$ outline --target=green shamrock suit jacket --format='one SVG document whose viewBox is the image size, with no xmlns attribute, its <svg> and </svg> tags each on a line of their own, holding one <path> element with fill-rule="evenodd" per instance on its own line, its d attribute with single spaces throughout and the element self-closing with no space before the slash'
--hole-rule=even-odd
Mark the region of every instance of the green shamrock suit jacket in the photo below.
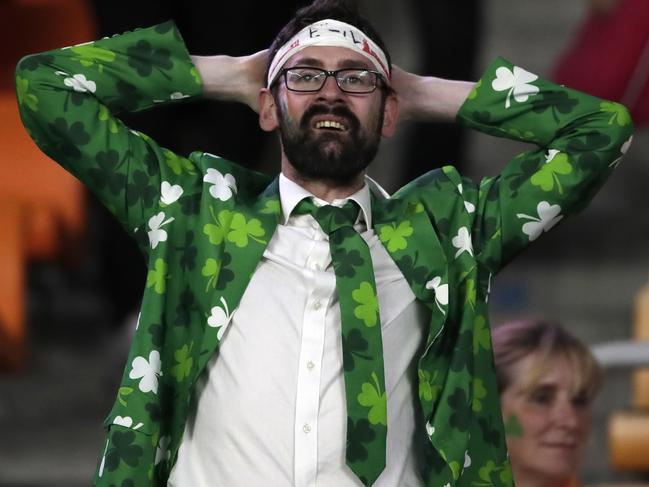
<svg viewBox="0 0 649 487">
<path fill-rule="evenodd" d="M 247 285 L 277 225 L 280 209 L 277 181 L 212 155 L 196 151 L 186 158 L 161 147 L 145 135 L 128 129 L 115 114 L 140 110 L 162 103 L 202 94 L 202 82 L 173 23 L 166 23 L 106 39 L 26 57 L 18 65 L 16 80 L 20 111 L 27 130 L 41 148 L 92 189 L 140 244 L 148 263 L 148 277 L 139 321 L 115 404 L 106 421 L 107 437 L 97 469 L 96 486 L 163 486 L 175 463 L 196 379 L 214 354 Z M 492 357 L 486 305 L 491 277 L 522 249 L 569 214 L 583 208 L 614 167 L 630 142 L 632 125 L 626 108 L 552 84 L 499 58 L 488 69 L 457 115 L 460 122 L 492 135 L 533 142 L 539 148 L 516 156 L 497 177 L 487 178 L 478 184 L 461 177 L 452 166 L 430 172 L 404 187 L 390 199 L 373 199 L 374 228 L 416 295 L 432 311 L 425 345 L 419 361 L 419 399 L 426 423 L 421 425 L 428 462 L 424 477 L 428 486 L 511 486 L 513 482 L 507 456 Z"/>
</svg>

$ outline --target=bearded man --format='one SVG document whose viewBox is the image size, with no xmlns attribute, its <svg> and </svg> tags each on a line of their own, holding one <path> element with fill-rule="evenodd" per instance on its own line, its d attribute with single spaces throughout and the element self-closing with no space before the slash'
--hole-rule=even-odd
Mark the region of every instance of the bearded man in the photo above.
<svg viewBox="0 0 649 487">
<path fill-rule="evenodd" d="M 41 148 L 88 185 L 138 241 L 149 265 L 140 317 L 114 407 L 106 419 L 107 437 L 97 468 L 96 486 L 429 486 L 512 485 L 493 364 L 487 316 L 487 300 L 492 276 L 520 251 L 569 214 L 584 206 L 614 167 L 630 143 L 631 123 L 625 108 L 552 84 L 500 58 L 494 61 L 477 84 L 415 75 L 392 66 L 387 49 L 376 32 L 356 11 L 335 0 L 318 0 L 297 12 L 268 50 L 244 58 L 190 56 L 172 22 L 23 59 L 17 70 L 18 95 L 24 124 Z M 208 153 L 175 154 L 141 133 L 129 130 L 115 114 L 200 95 L 245 103 L 258 111 L 261 129 L 280 133 L 282 174 L 273 179 Z M 488 134 L 532 142 L 538 147 L 513 159 L 499 175 L 475 184 L 450 167 L 430 171 L 390 197 L 365 174 L 382 137 L 390 137 L 403 119 L 454 119 Z"/>
</svg>

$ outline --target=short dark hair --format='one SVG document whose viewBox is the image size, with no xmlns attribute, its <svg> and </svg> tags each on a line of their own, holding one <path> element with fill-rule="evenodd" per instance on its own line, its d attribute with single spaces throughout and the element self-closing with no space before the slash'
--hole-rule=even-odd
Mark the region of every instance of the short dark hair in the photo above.
<svg viewBox="0 0 649 487">
<path fill-rule="evenodd" d="M 321 20 L 330 19 L 341 21 L 354 26 L 361 30 L 381 48 L 385 54 L 388 62 L 388 69 L 391 74 L 392 67 L 390 55 L 384 42 L 375 29 L 367 19 L 361 15 L 356 5 L 352 5 L 349 0 L 314 0 L 313 2 L 297 10 L 293 17 L 279 32 L 272 43 L 269 49 L 268 65 L 266 71 L 266 78 L 268 77 L 270 64 L 278 50 L 296 34 L 305 27 Z"/>
</svg>

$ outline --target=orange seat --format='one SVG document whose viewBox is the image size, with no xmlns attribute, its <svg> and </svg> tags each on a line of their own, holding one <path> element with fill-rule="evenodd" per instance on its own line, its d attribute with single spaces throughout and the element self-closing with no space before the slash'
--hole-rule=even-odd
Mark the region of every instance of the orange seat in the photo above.
<svg viewBox="0 0 649 487">
<path fill-rule="evenodd" d="M 24 362 L 26 347 L 25 304 L 25 270 L 27 259 L 55 259 L 61 255 L 62 242 L 81 237 L 85 223 L 84 204 L 84 191 L 80 183 L 41 152 L 27 134 L 19 118 L 14 88 L 14 72 L 16 63 L 23 55 L 95 39 L 94 21 L 84 0 L 15 0 L 0 5 L 0 16 L 3 20 L 3 27 L 0 31 L 0 43 L 3 47 L 0 54 L 0 166 L 2 170 L 0 181 L 0 304 L 0 363 L 18 369 Z"/>
</svg>

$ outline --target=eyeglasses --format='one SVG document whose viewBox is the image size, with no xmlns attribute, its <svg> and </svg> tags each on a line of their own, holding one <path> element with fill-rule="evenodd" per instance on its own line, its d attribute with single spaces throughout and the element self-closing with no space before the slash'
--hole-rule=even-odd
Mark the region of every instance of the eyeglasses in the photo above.
<svg viewBox="0 0 649 487">
<path fill-rule="evenodd" d="M 331 71 L 310 67 L 294 67 L 281 70 L 280 75 L 284 77 L 286 86 L 290 91 L 301 92 L 317 92 L 323 87 L 328 77 L 333 76 L 340 90 L 346 93 L 359 94 L 366 94 L 375 91 L 379 80 L 383 78 L 379 72 L 366 69 L 343 69 Z"/>
</svg>

